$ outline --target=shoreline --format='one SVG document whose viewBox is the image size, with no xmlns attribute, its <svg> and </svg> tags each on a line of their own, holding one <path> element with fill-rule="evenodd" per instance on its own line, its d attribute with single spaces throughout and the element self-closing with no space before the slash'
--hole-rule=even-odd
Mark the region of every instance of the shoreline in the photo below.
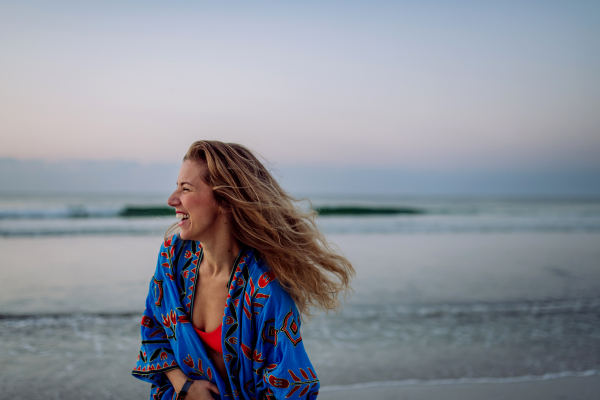
<svg viewBox="0 0 600 400">
<path fill-rule="evenodd" d="M 536 400 L 540 399 L 549 400 L 584 400 L 600 398 L 600 371 L 593 370 L 578 372 L 566 372 L 536 376 L 528 376 L 509 378 L 470 378 L 427 381 L 412 380 L 372 382 L 360 384 L 328 386 L 321 388 L 319 398 L 324 400 L 361 399 L 365 398 L 381 400 L 395 399 L 412 400 L 438 399 L 451 400 L 502 400 L 513 399 Z"/>
<path fill-rule="evenodd" d="M 411 379 L 392 381 L 380 381 L 343 385 L 334 385 L 326 386 L 320 389 L 320 393 L 327 392 L 388 387 L 394 387 L 418 385 L 425 386 L 450 385 L 457 384 L 477 384 L 481 383 L 498 384 L 527 382 L 544 381 L 563 378 L 579 378 L 595 376 L 600 376 L 600 370 L 588 370 L 584 371 L 564 371 L 556 373 L 549 373 L 541 375 L 529 375 L 510 377 L 491 377 L 471 378 L 437 379 L 429 380 Z"/>
</svg>

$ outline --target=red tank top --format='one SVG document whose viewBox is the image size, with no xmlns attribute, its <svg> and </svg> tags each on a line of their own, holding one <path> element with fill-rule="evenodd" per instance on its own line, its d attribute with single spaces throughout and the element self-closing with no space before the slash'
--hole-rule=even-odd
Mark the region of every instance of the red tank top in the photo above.
<svg viewBox="0 0 600 400">
<path fill-rule="evenodd" d="M 221 341 L 222 327 L 222 323 L 213 331 L 209 333 L 204 332 L 199 329 L 195 327 L 194 328 L 204 345 L 219 353 L 223 353 L 222 345 Z"/>
</svg>

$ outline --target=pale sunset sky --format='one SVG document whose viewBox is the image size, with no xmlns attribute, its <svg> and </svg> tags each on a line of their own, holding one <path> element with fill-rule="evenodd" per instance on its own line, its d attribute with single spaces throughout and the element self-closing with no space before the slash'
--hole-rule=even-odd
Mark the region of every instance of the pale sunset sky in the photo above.
<svg viewBox="0 0 600 400">
<path fill-rule="evenodd" d="M 329 166 L 335 168 L 379 168 L 427 171 L 455 170 L 480 171 L 600 170 L 600 1 L 305 1 L 288 2 L 126 1 L 24 1 L 0 3 L 0 157 L 21 160 L 114 160 L 147 163 L 177 163 L 193 140 L 210 139 L 243 143 L 278 165 Z"/>
</svg>

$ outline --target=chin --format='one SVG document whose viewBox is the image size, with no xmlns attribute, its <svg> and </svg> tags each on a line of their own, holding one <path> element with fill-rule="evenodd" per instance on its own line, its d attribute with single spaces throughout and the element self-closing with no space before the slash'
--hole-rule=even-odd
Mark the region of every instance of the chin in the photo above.
<svg viewBox="0 0 600 400">
<path fill-rule="evenodd" d="M 199 241 L 199 239 L 197 239 L 197 235 L 196 237 L 192 232 L 188 231 L 184 231 L 180 229 L 179 233 L 179 237 L 184 240 L 190 240 Z"/>
</svg>

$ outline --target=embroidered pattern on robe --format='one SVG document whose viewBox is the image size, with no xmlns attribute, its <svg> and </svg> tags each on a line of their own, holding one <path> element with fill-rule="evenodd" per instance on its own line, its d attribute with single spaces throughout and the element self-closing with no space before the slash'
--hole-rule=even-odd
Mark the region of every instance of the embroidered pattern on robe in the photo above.
<svg viewBox="0 0 600 400">
<path fill-rule="evenodd" d="M 150 282 L 149 292 L 141 322 L 142 343 L 137 363 L 132 373 L 137 378 L 152 383 L 149 399 L 174 399 L 175 392 L 164 372 L 179 367 L 189 378 L 209 380 L 217 385 L 222 398 L 239 400 L 246 399 L 316 399 L 319 388 L 319 380 L 304 348 L 300 331 L 301 322 L 296 306 L 291 298 L 279 284 L 271 270 L 255 254 L 255 249 L 243 248 L 232 270 L 227 301 L 224 307 L 222 335 L 223 356 L 232 392 L 227 393 L 227 387 L 213 365 L 191 323 L 190 313 L 193 302 L 196 278 L 203 251 L 200 242 L 184 240 L 175 235 L 164 241 L 159 253 L 156 271 Z"/>
</svg>

